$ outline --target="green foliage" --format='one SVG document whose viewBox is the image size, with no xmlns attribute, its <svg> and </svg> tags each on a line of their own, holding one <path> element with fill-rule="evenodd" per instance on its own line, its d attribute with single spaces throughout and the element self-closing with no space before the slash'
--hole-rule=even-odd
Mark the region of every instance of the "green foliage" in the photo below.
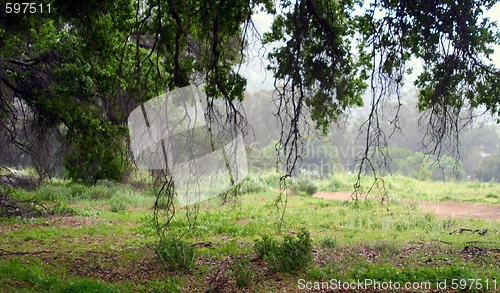
<svg viewBox="0 0 500 293">
<path fill-rule="evenodd" d="M 95 183 L 99 180 L 105 179 L 121 181 L 126 173 L 126 169 L 125 155 L 123 151 L 123 147 L 120 141 L 123 130 L 98 120 L 93 120 L 87 125 L 82 125 L 77 127 L 84 128 L 70 137 L 72 144 L 70 151 L 65 156 L 63 164 L 67 172 L 67 177 L 75 181 L 79 181 Z"/>
<path fill-rule="evenodd" d="M 329 249 L 333 249 L 336 248 L 337 244 L 337 239 L 335 238 L 329 237 L 325 237 L 320 240 L 319 244 L 321 248 Z"/>
<path fill-rule="evenodd" d="M 433 174 L 432 173 L 426 165 L 419 170 L 416 178 L 419 180 L 423 181 L 427 181 L 431 179 Z"/>
<path fill-rule="evenodd" d="M 154 200 L 148 197 L 143 195 L 145 194 L 135 192 L 129 189 L 119 189 L 107 202 L 111 207 L 111 211 L 116 212 L 125 211 L 130 205 L 137 206 L 142 206 L 145 204 L 152 204 Z"/>
<path fill-rule="evenodd" d="M 293 237 L 289 235 L 286 235 L 281 243 L 268 236 L 262 236 L 261 240 L 256 240 L 254 246 L 256 251 L 260 258 L 266 260 L 271 270 L 278 272 L 290 272 L 300 270 L 305 270 L 312 260 L 312 250 L 313 248 L 309 233 L 303 229 L 297 234 L 297 237 Z"/>
<path fill-rule="evenodd" d="M 180 280 L 174 277 L 167 279 L 167 284 L 166 286 L 167 292 L 172 293 L 181 293 L 183 288 L 182 283 Z"/>
<path fill-rule="evenodd" d="M 484 157 L 481 161 L 478 167 L 474 170 L 474 174 L 475 178 L 484 182 L 494 181 L 496 180 L 500 180 L 500 152 L 492 155 Z"/>
<path fill-rule="evenodd" d="M 264 183 L 270 187 L 275 188 L 279 188 L 280 186 L 280 182 L 282 175 L 277 172 L 273 171 L 269 171 L 267 172 L 261 172 L 261 174 L 259 176 Z"/>
<path fill-rule="evenodd" d="M 345 108 L 362 105 L 362 94 L 366 87 L 366 70 L 369 66 L 370 58 L 362 51 L 357 51 L 358 58 L 351 58 L 352 46 L 350 40 L 356 30 L 356 18 L 351 16 L 349 11 L 354 5 L 354 1 L 348 1 L 342 4 L 337 3 L 332 5 L 329 1 L 321 1 L 313 2 L 303 1 L 298 5 L 294 5 L 290 2 L 282 2 L 282 8 L 286 13 L 276 16 L 273 21 L 270 32 L 264 34 L 264 43 L 280 42 L 287 45 L 274 47 L 269 55 L 270 63 L 269 68 L 274 72 L 274 77 L 290 87 L 284 85 L 280 92 L 281 99 L 286 99 L 287 94 L 291 96 L 295 93 L 312 93 L 300 100 L 300 106 L 309 107 L 312 119 L 316 122 L 317 127 L 326 133 L 329 125 L 341 115 Z M 335 70 L 331 71 L 331 64 L 335 64 Z M 308 48 L 303 50 L 298 48 Z"/>
<path fill-rule="evenodd" d="M 491 192 L 487 194 L 486 197 L 489 198 L 493 198 L 497 199 L 495 198 L 500 198 L 500 196 L 498 194 Z"/>
<path fill-rule="evenodd" d="M 110 210 L 113 212 L 120 212 L 125 211 L 128 207 L 128 203 L 125 201 L 119 199 L 113 198 L 110 202 Z"/>
<path fill-rule="evenodd" d="M 297 177 L 292 178 L 289 188 L 297 195 L 303 195 L 310 196 L 316 193 L 319 187 L 318 182 L 318 178 L 319 176 L 317 172 L 311 171 L 307 171 L 302 169 Z"/>
<path fill-rule="evenodd" d="M 112 288 L 98 281 L 87 279 L 74 282 L 65 284 L 57 288 L 53 293 L 81 293 L 79 292 L 86 293 L 119 293 L 120 291 L 116 289 L 112 289 Z"/>
<path fill-rule="evenodd" d="M 321 189 L 327 191 L 333 192 L 348 191 L 352 191 L 353 189 L 353 182 L 355 181 L 352 181 L 353 177 L 351 176 L 347 176 L 344 174 L 336 174 L 332 176 L 326 182 L 325 184 L 322 184 Z"/>
<path fill-rule="evenodd" d="M 249 285 L 253 282 L 254 274 L 250 267 L 250 258 L 245 256 L 236 258 L 234 262 L 231 267 L 231 274 L 235 281 L 238 288 L 245 287 Z"/>
<path fill-rule="evenodd" d="M 52 276 L 47 275 L 37 266 L 24 265 L 19 259 L 13 259 L 5 265 L 0 265 L 0 279 L 3 280 L 17 281 L 16 291 L 24 287 L 24 283 L 26 283 L 28 288 L 32 289 L 37 288 L 43 290 L 42 292 L 59 293 L 75 293 L 79 292 L 86 293 L 118 293 L 121 291 L 114 288 L 114 286 L 101 281 L 88 279 L 89 278 L 70 279 L 62 281 Z"/>
<path fill-rule="evenodd" d="M 240 183 L 238 189 L 241 194 L 245 194 L 262 192 L 270 190 L 269 189 L 269 188 L 265 182 L 258 176 L 254 174 L 250 173 L 252 174 L 248 174 L 246 178 Z"/>
<path fill-rule="evenodd" d="M 97 200 L 110 199 L 118 192 L 118 188 L 114 186 L 109 187 L 102 185 L 86 185 L 78 183 L 70 183 L 68 184 L 46 184 L 39 187 L 35 192 L 38 198 L 45 200 L 71 200 L 78 199 Z"/>
<path fill-rule="evenodd" d="M 390 281 L 395 282 L 420 282 L 433 281 L 437 280 L 442 281 L 446 280 L 449 285 L 453 279 L 459 280 L 461 279 L 470 281 L 474 279 L 486 280 L 465 268 L 459 267 L 452 265 L 449 266 L 432 268 L 426 267 L 408 270 L 409 269 L 401 269 L 396 267 L 391 264 L 364 264 L 348 272 L 347 278 L 351 280 L 373 280 L 381 282 L 386 282 Z"/>
<path fill-rule="evenodd" d="M 320 280 L 325 277 L 325 270 L 316 266 L 312 266 L 307 272 L 307 276 L 309 279 L 316 280 Z"/>
<path fill-rule="evenodd" d="M 197 252 L 196 248 L 191 246 L 185 242 L 181 240 L 173 238 L 164 238 L 159 241 L 155 250 L 157 257 L 161 260 L 163 264 L 166 269 L 171 271 L 182 270 L 188 270 L 193 268 L 196 262 L 197 258 Z"/>
<path fill-rule="evenodd" d="M 384 257 L 391 257 L 395 256 L 399 254 L 401 250 L 400 250 L 399 246 L 392 242 L 382 241 L 378 241 L 373 245 L 373 249 L 377 251 Z"/>
<path fill-rule="evenodd" d="M 151 293 L 181 293 L 183 288 L 183 281 L 176 277 L 170 277 L 165 281 L 157 280 L 153 280 L 148 282 L 140 287 L 140 285 L 134 288 L 134 291 L 141 291 L 137 288 L 143 289 L 144 292 Z"/>
<path fill-rule="evenodd" d="M 262 235 L 260 240 L 255 240 L 254 243 L 254 248 L 257 254 L 260 259 L 266 259 L 271 256 L 270 255 L 274 253 L 278 250 L 279 246 L 278 242 L 275 239 L 268 235 Z"/>
<path fill-rule="evenodd" d="M 404 175 L 424 181 L 431 180 L 446 180 L 461 179 L 465 178 L 465 172 L 461 163 L 443 154 L 439 159 L 437 157 L 429 155 L 425 155 L 419 152 L 414 153 L 407 149 L 391 148 L 389 152 L 391 159 L 388 163 L 392 172 L 398 174 Z"/>
</svg>

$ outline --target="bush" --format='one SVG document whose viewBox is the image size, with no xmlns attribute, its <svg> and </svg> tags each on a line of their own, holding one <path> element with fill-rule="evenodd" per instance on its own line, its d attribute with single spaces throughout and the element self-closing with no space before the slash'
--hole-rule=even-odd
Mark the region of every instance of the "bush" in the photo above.
<svg viewBox="0 0 500 293">
<path fill-rule="evenodd" d="M 257 254 L 260 259 L 265 259 L 269 257 L 269 256 L 277 251 L 279 246 L 277 241 L 269 236 L 267 235 L 262 235 L 260 240 L 256 240 L 254 244 L 254 249 L 256 250 Z"/>
<path fill-rule="evenodd" d="M 110 201 L 111 211 L 114 212 L 119 212 L 124 211 L 128 208 L 129 204 L 125 201 L 114 198 Z"/>
<path fill-rule="evenodd" d="M 112 186 L 110 187 L 102 185 L 93 185 L 95 186 L 90 186 L 86 187 L 83 198 L 89 199 L 92 200 L 109 199 L 116 195 L 117 193 L 117 188 L 116 188 Z"/>
<path fill-rule="evenodd" d="M 318 191 L 318 179 L 319 175 L 317 172 L 313 172 L 301 170 L 299 176 L 295 178 L 291 181 L 290 188 L 295 194 L 300 195 L 306 195 L 310 196 L 314 194 Z"/>
<path fill-rule="evenodd" d="M 126 133 L 125 127 L 111 125 L 110 123 L 96 119 L 88 118 L 84 118 L 73 121 L 77 124 L 72 126 L 79 130 L 68 134 L 68 140 L 70 147 L 68 151 L 64 156 L 62 163 L 66 171 L 66 176 L 73 181 L 81 181 L 95 184 L 98 180 L 103 179 L 120 181 L 125 177 L 127 163 L 125 153 L 125 147 L 121 140 Z"/>
<path fill-rule="evenodd" d="M 273 188 L 279 188 L 281 182 L 280 182 L 282 175 L 278 173 L 273 171 L 269 171 L 264 173 L 259 176 L 262 180 L 264 183 Z"/>
<path fill-rule="evenodd" d="M 232 275 L 235 280 L 237 287 L 241 288 L 249 285 L 252 281 L 254 275 L 250 268 L 250 258 L 246 257 L 242 257 L 244 258 L 240 258 L 236 259 L 232 267 L 231 271 Z"/>
<path fill-rule="evenodd" d="M 296 237 L 288 236 L 290 235 L 285 236 L 283 242 L 279 244 L 273 239 L 267 236 L 263 236 L 261 241 L 256 241 L 254 246 L 259 257 L 267 261 L 271 270 L 278 272 L 289 272 L 306 269 L 308 265 L 312 260 L 312 250 L 313 248 L 309 233 L 305 230 L 301 230 Z"/>
<path fill-rule="evenodd" d="M 167 270 L 175 271 L 176 270 L 188 270 L 194 267 L 194 265 L 197 259 L 197 253 L 196 249 L 185 242 L 178 239 L 171 238 L 167 239 L 161 239 L 155 251 L 159 259 L 160 259 Z"/>
<path fill-rule="evenodd" d="M 500 152 L 499 152 L 483 158 L 480 163 L 478 167 L 474 171 L 474 177 L 479 180 L 486 182 L 497 180 L 500 178 Z"/>
<path fill-rule="evenodd" d="M 331 249 L 335 248 L 337 244 L 337 242 L 336 238 L 326 237 L 322 239 L 321 239 L 319 243 L 321 248 Z"/>
<path fill-rule="evenodd" d="M 332 192 L 347 191 L 352 191 L 353 189 L 353 182 L 351 179 L 351 177 L 335 175 L 336 176 L 332 176 L 331 180 L 327 182 L 326 186 L 324 186 L 324 190 Z"/>
<path fill-rule="evenodd" d="M 249 174 L 239 185 L 239 190 L 241 194 L 255 193 L 267 191 L 269 190 L 269 188 L 265 182 L 254 174 Z"/>
</svg>

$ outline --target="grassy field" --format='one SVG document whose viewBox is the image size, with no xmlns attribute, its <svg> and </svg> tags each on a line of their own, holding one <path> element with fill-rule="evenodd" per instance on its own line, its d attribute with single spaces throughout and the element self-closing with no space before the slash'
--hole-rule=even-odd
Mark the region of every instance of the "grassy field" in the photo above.
<svg viewBox="0 0 500 293">
<path fill-rule="evenodd" d="M 380 205 L 378 195 L 368 195 L 368 199 L 359 202 L 322 199 L 310 196 L 289 195 L 284 219 L 287 224 L 278 230 L 279 213 L 275 205 L 277 181 L 273 174 L 254 175 L 244 184 L 240 202 L 224 205 L 216 198 L 201 203 L 195 225 L 190 228 L 181 209 L 172 221 L 169 236 L 158 251 L 158 241 L 152 220 L 152 209 L 155 198 L 153 190 L 103 182 L 93 186 L 56 182 L 49 183 L 32 192 L 18 191 L 18 196 L 26 198 L 35 196 L 56 213 L 52 216 L 35 218 L 0 218 L 0 292 L 331 292 L 347 292 L 336 287 L 356 284 L 356 292 L 387 292 L 390 281 L 394 292 L 428 292 L 427 283 L 436 293 L 445 285 L 450 292 L 493 292 L 497 286 L 496 277 L 500 275 L 500 222 L 470 218 L 441 217 L 419 209 L 418 201 L 458 202 L 498 207 L 500 214 L 500 185 L 493 183 L 465 182 L 423 182 L 403 177 L 392 177 L 383 179 L 391 205 Z M 346 174 L 312 183 L 325 192 L 349 192 L 356 178 Z M 300 259 L 312 249 L 311 259 L 304 257 L 302 263 L 290 262 L 290 258 Z M 417 289 L 394 289 L 397 282 L 403 288 L 407 283 Z M 362 182 L 365 189 L 371 184 L 371 178 L 363 178 Z"/>
</svg>

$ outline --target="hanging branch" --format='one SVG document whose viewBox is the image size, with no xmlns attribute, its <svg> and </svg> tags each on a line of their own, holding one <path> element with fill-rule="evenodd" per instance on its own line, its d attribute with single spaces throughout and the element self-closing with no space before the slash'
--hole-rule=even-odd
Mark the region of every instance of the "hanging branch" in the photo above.
<svg viewBox="0 0 500 293">
<path fill-rule="evenodd" d="M 371 95 L 370 112 L 366 121 L 359 128 L 358 140 L 362 135 L 365 144 L 364 150 L 357 159 L 358 164 L 356 180 L 352 196 L 357 205 L 360 195 L 372 193 L 373 188 L 377 188 L 381 198 L 381 202 L 388 204 L 387 195 L 384 182 L 381 176 L 384 170 L 390 171 L 388 163 L 390 159 L 387 140 L 399 129 L 399 114 L 401 106 L 401 89 L 406 68 L 407 55 L 403 40 L 404 24 L 402 20 L 402 13 L 400 17 L 392 18 L 394 13 L 389 10 L 384 18 L 380 20 L 375 19 L 375 13 L 379 8 L 376 1 L 372 6 L 368 16 L 370 28 L 364 39 L 368 47 L 371 47 L 372 67 L 370 82 Z M 388 118 L 384 112 L 387 102 L 396 98 L 396 110 L 394 116 Z M 366 172 L 374 177 L 374 183 L 365 191 L 361 184 L 361 178 Z M 384 131 L 383 126 L 387 121 L 391 127 L 388 134 Z"/>
<path fill-rule="evenodd" d="M 158 54 L 160 62 L 154 66 L 159 70 L 162 62 L 168 61 L 164 69 L 172 75 L 169 84 L 169 90 L 183 87 L 191 83 L 202 82 L 197 80 L 202 75 L 206 95 L 204 115 L 208 130 L 206 143 L 210 144 L 213 152 L 221 147 L 221 143 L 235 138 L 234 134 L 241 132 L 244 136 L 251 131 L 241 104 L 246 81 L 237 73 L 232 70 L 234 65 L 240 67 L 243 60 L 243 54 L 246 44 L 247 30 L 255 29 L 251 20 L 250 16 L 255 4 L 249 1 L 244 1 L 247 10 L 239 8 L 241 23 L 233 24 L 238 26 L 243 22 L 243 28 L 238 30 L 223 24 L 228 21 L 229 16 L 224 14 L 230 7 L 239 3 L 220 1 L 202 1 L 197 9 L 169 0 L 168 7 L 164 12 L 174 21 L 165 23 L 176 28 L 172 38 L 174 44 L 168 42 L 168 36 L 162 35 L 158 42 L 161 49 Z M 170 223 L 176 212 L 175 196 L 176 190 L 171 173 L 167 170 L 160 172 L 158 181 L 160 185 L 155 206 L 155 221 L 162 224 L 157 225 L 160 232 L 166 233 Z M 195 225 L 200 205 L 198 203 L 181 208 L 185 213 L 189 228 Z M 238 191 L 236 187 L 220 195 L 223 202 L 238 199 Z M 231 170 L 228 156 L 224 155 L 224 164 L 229 173 L 230 180 L 232 185 L 236 184 L 235 170 Z M 199 150 L 198 142 L 190 138 L 188 133 L 186 149 L 193 151 Z M 239 48 L 228 46 L 233 39 L 239 39 Z M 234 62 L 234 56 L 238 51 L 241 55 L 238 61 Z"/>
</svg>

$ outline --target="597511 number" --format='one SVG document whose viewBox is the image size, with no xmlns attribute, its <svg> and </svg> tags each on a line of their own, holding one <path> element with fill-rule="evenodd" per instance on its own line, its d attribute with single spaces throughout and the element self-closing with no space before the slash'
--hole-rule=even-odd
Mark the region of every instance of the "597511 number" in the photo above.
<svg viewBox="0 0 500 293">
<path fill-rule="evenodd" d="M 50 3 L 45 4 L 41 3 L 6 3 L 5 5 L 5 9 L 6 13 L 10 14 L 11 13 L 19 14 L 20 13 L 24 14 L 29 13 L 33 14 L 38 13 L 42 13 L 46 12 L 50 13 L 51 10 Z"/>
</svg>

